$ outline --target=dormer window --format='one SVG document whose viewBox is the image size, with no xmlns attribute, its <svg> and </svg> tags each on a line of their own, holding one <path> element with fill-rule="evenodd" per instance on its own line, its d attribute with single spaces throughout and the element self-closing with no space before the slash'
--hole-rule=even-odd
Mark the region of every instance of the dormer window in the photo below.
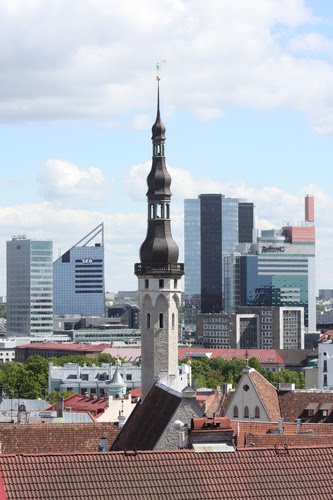
<svg viewBox="0 0 333 500">
<path fill-rule="evenodd" d="M 316 413 L 318 409 L 319 404 L 315 402 L 313 403 L 309 403 L 305 409 L 306 412 L 308 417 L 313 417 Z"/>
</svg>

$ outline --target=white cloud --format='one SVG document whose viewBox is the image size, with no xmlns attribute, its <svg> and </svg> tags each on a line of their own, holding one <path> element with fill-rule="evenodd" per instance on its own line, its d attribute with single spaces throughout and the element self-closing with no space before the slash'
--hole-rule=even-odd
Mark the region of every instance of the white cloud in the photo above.
<svg viewBox="0 0 333 500">
<path fill-rule="evenodd" d="M 291 51 L 296 53 L 311 54 L 326 53 L 331 57 L 333 54 L 333 41 L 325 36 L 315 32 L 311 32 L 304 35 L 298 35 L 291 39 L 289 44 Z"/>
<path fill-rule="evenodd" d="M 145 129 L 151 126 L 151 116 L 147 114 L 139 114 L 135 116 L 132 121 L 132 127 L 136 129 Z"/>
<path fill-rule="evenodd" d="M 185 107 L 201 119 L 213 119 L 221 116 L 227 107 L 236 106 L 267 108 L 283 107 L 303 112 L 310 116 L 317 127 L 326 133 L 332 131 L 333 67 L 331 62 L 321 58 L 320 47 L 330 47 L 333 40 L 322 36 L 312 28 L 320 28 L 320 20 L 315 18 L 303 0 L 259 0 L 252 2 L 245 0 L 213 0 L 206 4 L 199 0 L 141 0 L 139 9 L 134 9 L 132 0 L 91 0 L 84 2 L 59 0 L 51 5 L 45 0 L 32 0 L 24 3 L 12 0 L 4 0 L 0 6 L 2 25 L 0 37 L 0 81 L 1 85 L 0 120 L 45 120 L 99 118 L 113 124 L 123 115 L 134 110 L 137 116 L 129 119 L 136 128 L 147 125 L 145 117 L 147 107 L 151 105 L 151 92 L 154 63 L 162 58 L 169 60 L 162 74 L 164 95 L 171 109 Z M 303 58 L 295 57 L 295 50 L 303 49 Z M 306 54 L 310 49 L 311 57 L 307 59 Z"/>
<path fill-rule="evenodd" d="M 137 281 L 133 274 L 134 263 L 139 260 L 139 248 L 145 236 L 146 226 L 145 213 L 116 213 L 110 214 L 100 211 L 65 208 L 58 208 L 47 202 L 4 207 L 0 210 L 0 295 L 5 295 L 6 286 L 5 257 L 6 242 L 15 234 L 25 234 L 28 238 L 52 240 L 54 249 L 54 258 L 58 257 L 59 251 L 63 252 L 68 249 L 103 220 L 105 229 L 105 243 L 106 285 L 108 290 L 129 289 L 136 289 Z"/>
<path fill-rule="evenodd" d="M 102 172 L 99 168 L 92 166 L 84 170 L 69 162 L 62 160 L 51 159 L 46 161 L 37 178 L 40 187 L 40 191 L 44 198 L 49 201 L 54 201 L 66 199 L 74 200 L 81 199 L 88 202 L 99 200 L 105 196 L 109 188 L 105 178 Z"/>
</svg>

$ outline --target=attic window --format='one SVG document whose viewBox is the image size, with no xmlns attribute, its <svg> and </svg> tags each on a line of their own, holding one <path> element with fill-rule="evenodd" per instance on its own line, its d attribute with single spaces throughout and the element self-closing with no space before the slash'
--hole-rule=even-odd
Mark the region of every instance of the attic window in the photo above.
<svg viewBox="0 0 333 500">
<path fill-rule="evenodd" d="M 309 403 L 305 409 L 305 412 L 306 410 L 308 416 L 310 417 L 314 416 L 317 411 L 318 407 L 318 403 Z"/>
<path fill-rule="evenodd" d="M 246 383 L 243 387 L 243 389 L 246 393 L 249 389 L 249 387 Z"/>
</svg>

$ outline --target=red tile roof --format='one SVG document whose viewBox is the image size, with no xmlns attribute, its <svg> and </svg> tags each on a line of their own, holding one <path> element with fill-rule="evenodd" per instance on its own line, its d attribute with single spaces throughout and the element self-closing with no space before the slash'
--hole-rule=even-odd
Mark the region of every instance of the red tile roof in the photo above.
<svg viewBox="0 0 333 500">
<path fill-rule="evenodd" d="M 98 353 L 103 352 L 106 347 L 108 347 L 108 344 L 100 344 L 94 345 L 90 344 L 70 343 L 45 342 L 44 342 L 33 342 L 33 343 L 17 346 L 16 350 L 26 349 L 31 350 L 41 350 L 64 351 L 79 351 L 84 353 L 89 351 L 89 353 L 94 352 Z"/>
<path fill-rule="evenodd" d="M 333 412 L 329 411 L 327 417 L 323 416 L 322 412 L 320 409 L 321 405 L 327 403 L 331 403 L 333 408 L 333 392 L 329 391 L 324 392 L 316 391 L 293 391 L 289 392 L 279 394 L 279 399 L 282 417 L 287 421 L 291 422 L 298 418 L 302 418 L 302 421 L 311 422 L 324 422 L 329 423 L 333 422 Z M 306 408 L 310 405 L 316 406 L 317 408 L 314 412 L 313 416 L 309 416 Z"/>
<path fill-rule="evenodd" d="M 275 387 L 269 382 L 259 373 L 255 369 L 250 369 L 248 374 L 261 401 L 266 411 L 269 418 L 273 421 L 279 419 L 281 416 L 280 411 L 279 400 L 277 392 Z"/>
<path fill-rule="evenodd" d="M 242 448 L 249 444 L 250 440 L 249 436 L 253 435 L 258 436 L 267 435 L 266 442 L 266 446 L 273 446 L 275 442 L 274 434 L 271 433 L 278 428 L 278 422 L 248 421 L 241 421 L 231 420 L 231 426 L 234 430 L 234 434 L 237 438 L 237 447 Z M 333 424 L 325 424 L 321 423 L 315 424 L 311 423 L 301 423 L 301 431 L 305 432 L 312 430 L 314 436 L 333 436 Z M 283 422 L 283 435 L 278 436 L 296 436 L 296 423 Z M 328 445 L 332 438 L 330 437 L 327 443 Z M 306 434 L 301 434 L 302 436 Z"/>
<path fill-rule="evenodd" d="M 76 393 L 64 399 L 64 408 L 71 408 L 71 411 L 79 412 L 88 411 L 94 416 L 100 415 L 104 412 L 108 405 L 108 397 L 106 398 L 91 399 L 90 397 L 86 397 L 82 395 Z M 56 404 L 52 404 L 47 410 L 56 410 Z"/>
<path fill-rule="evenodd" d="M 63 453 L 96 451 L 97 449 L 100 437 L 106 436 L 107 440 L 107 446 L 110 447 L 119 432 L 119 426 L 108 422 L 106 423 L 93 423 L 83 424 L 61 423 L 53 424 L 49 423 L 39 424 L 0 424 L 0 433 L 1 453 L 7 454 L 12 453 Z"/>
<path fill-rule="evenodd" d="M 0 455 L 0 469 L 8 500 L 24 500 L 53 498 L 61 499 L 97 499 L 122 498 L 127 500 L 152 498 L 185 499 L 211 499 L 215 498 L 240 499 L 250 498 L 255 499 L 294 499 L 313 498 L 331 499 L 333 495 L 332 475 L 333 471 L 333 447 L 282 448 L 275 449 L 245 449 L 232 453 L 196 453 L 192 451 L 177 451 L 94 453 L 67 455 Z"/>
<path fill-rule="evenodd" d="M 277 350 L 273 349 L 231 349 L 213 348 L 183 347 L 178 348 L 179 358 L 185 358 L 192 354 L 199 353 L 211 353 L 211 358 L 222 358 L 226 360 L 231 360 L 234 358 L 242 359 L 244 360 L 254 358 L 258 359 L 262 364 L 268 364 L 272 365 L 274 364 L 284 366 L 285 362 Z"/>
<path fill-rule="evenodd" d="M 211 358 L 219 357 L 228 360 L 235 358 L 246 360 L 248 358 L 257 358 L 262 363 L 268 365 L 277 365 L 284 366 L 285 362 L 277 350 L 273 349 L 230 349 L 194 347 L 179 347 L 178 350 L 179 359 L 187 358 L 189 355 L 201 353 L 210 354 Z M 132 347 L 124 348 L 107 346 L 103 352 L 129 360 L 138 360 L 141 356 L 141 349 Z"/>
</svg>

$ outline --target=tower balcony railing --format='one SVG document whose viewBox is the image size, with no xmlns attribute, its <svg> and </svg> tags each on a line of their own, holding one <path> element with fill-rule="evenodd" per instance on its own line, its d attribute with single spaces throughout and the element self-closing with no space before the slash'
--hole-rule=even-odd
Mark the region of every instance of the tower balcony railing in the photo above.
<svg viewBox="0 0 333 500">
<path fill-rule="evenodd" d="M 134 270 L 135 274 L 139 276 L 147 274 L 160 275 L 181 276 L 184 274 L 184 263 L 136 263 Z"/>
</svg>

